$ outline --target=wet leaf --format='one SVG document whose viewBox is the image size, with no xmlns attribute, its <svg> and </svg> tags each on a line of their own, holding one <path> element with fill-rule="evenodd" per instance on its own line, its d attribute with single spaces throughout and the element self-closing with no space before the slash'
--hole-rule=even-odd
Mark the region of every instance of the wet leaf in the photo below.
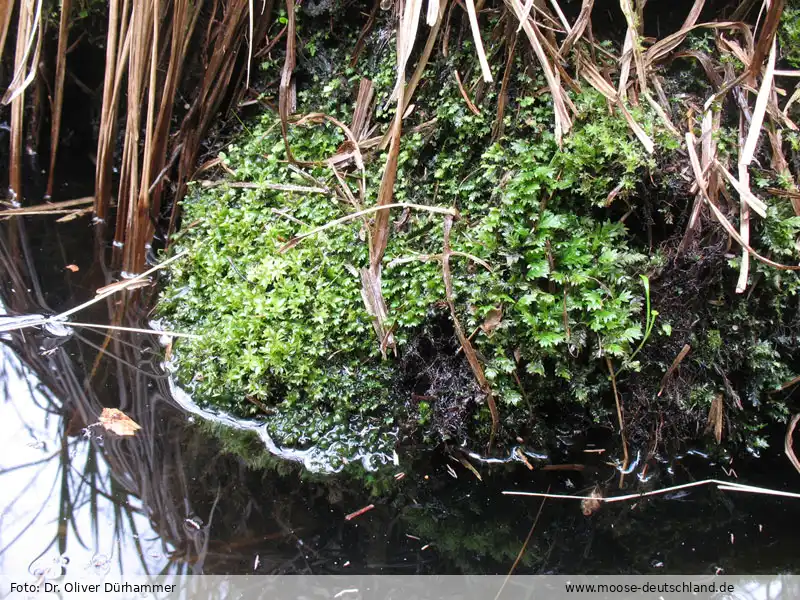
<svg viewBox="0 0 800 600">
<path fill-rule="evenodd" d="M 499 326 L 502 321 L 503 312 L 502 311 L 502 307 L 491 309 L 487 314 L 481 327 L 484 332 L 488 335 L 491 335 L 495 329 Z"/>
<path fill-rule="evenodd" d="M 131 436 L 135 435 L 137 431 L 142 427 L 124 413 L 118 409 L 112 408 L 104 408 L 99 419 L 99 423 L 107 430 L 121 436 Z"/>
</svg>

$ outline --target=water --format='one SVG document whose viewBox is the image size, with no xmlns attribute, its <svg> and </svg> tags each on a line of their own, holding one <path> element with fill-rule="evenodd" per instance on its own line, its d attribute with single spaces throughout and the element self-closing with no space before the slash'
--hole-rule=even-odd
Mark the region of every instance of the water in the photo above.
<svg viewBox="0 0 800 600">
<path fill-rule="evenodd" d="M 607 495 L 619 494 L 616 437 L 609 432 L 564 432 L 563 449 L 548 457 L 541 449 L 525 448 L 532 472 L 516 452 L 489 459 L 475 449 L 402 450 L 386 462 L 398 476 L 387 481 L 355 481 L 346 474 L 308 474 L 308 454 L 277 446 L 262 434 L 259 424 L 209 415 L 176 390 L 163 366 L 164 351 L 158 336 L 116 332 L 109 339 L 103 331 L 64 327 L 46 330 L 26 328 L 2 333 L 0 411 L 0 572 L 58 575 L 64 572 L 128 575 L 165 572 L 198 573 L 508 573 L 540 508 L 540 499 L 503 496 L 502 490 L 528 490 L 570 494 L 587 493 L 598 483 Z M 800 500 L 722 492 L 706 487 L 680 491 L 668 496 L 605 506 L 587 517 L 576 500 L 547 500 L 517 573 L 766 573 L 795 570 L 800 542 L 794 526 L 800 516 Z M 114 249 L 93 240 L 88 220 L 56 225 L 49 217 L 0 223 L 0 298 L 6 315 L 50 315 L 92 298 L 95 289 L 112 282 L 115 273 L 105 264 Z M 710 477 L 725 478 L 731 467 L 744 483 L 797 492 L 800 477 L 782 454 L 783 429 L 766 432 L 772 448 L 728 464 L 716 464 L 697 452 L 639 461 L 626 477 L 626 491 L 652 489 Z M 80 314 L 80 321 L 147 326 L 152 290 L 116 295 Z M 103 407 L 119 408 L 143 426 L 134 437 L 119 437 L 95 425 Z M 567 470 L 543 470 L 547 463 L 572 464 Z M 375 507 L 349 521 L 345 517 L 371 504 Z M 468 460 L 481 475 L 481 482 L 459 459 Z M 282 459 L 265 459 L 267 446 Z M 606 453 L 583 452 L 593 445 Z M 76 273 L 64 268 L 68 263 L 80 267 Z"/>
</svg>

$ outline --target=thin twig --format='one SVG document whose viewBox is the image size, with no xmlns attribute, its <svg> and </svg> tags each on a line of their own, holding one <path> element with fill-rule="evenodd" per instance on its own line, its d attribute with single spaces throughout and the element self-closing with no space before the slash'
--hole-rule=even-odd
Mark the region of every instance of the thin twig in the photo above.
<svg viewBox="0 0 800 600">
<path fill-rule="evenodd" d="M 625 431 L 622 403 L 617 387 L 615 373 L 610 358 L 606 356 L 606 362 L 609 372 L 611 380 L 613 393 L 614 393 L 622 443 L 623 447 L 623 465 L 620 474 L 620 489 L 624 482 L 625 471 L 628 467 L 629 457 L 628 444 Z"/>
<path fill-rule="evenodd" d="M 661 383 L 657 396 L 660 397 L 662 394 L 667 381 L 690 351 L 692 347 L 687 343 L 682 348 L 663 377 Z"/>
<path fill-rule="evenodd" d="M 173 337 L 179 337 L 195 339 L 202 339 L 199 335 L 161 330 L 128 327 L 124 326 L 118 326 L 107 324 L 99 324 L 78 322 L 66 321 L 59 321 L 59 324 L 67 326 L 93 328 L 106 329 L 110 330 L 159 335 L 163 335 Z"/>
<path fill-rule="evenodd" d="M 712 479 L 706 479 L 647 492 L 611 497 L 580 496 L 576 495 L 515 491 L 511 490 L 501 492 L 504 495 L 534 497 L 542 497 L 556 499 L 595 500 L 601 502 L 612 503 L 640 499 L 646 497 L 659 495 L 683 489 L 712 484 L 717 485 L 719 490 L 748 492 L 795 498 L 800 499 L 800 493 L 787 492 L 779 490 L 774 490 L 727 481 Z"/>
</svg>

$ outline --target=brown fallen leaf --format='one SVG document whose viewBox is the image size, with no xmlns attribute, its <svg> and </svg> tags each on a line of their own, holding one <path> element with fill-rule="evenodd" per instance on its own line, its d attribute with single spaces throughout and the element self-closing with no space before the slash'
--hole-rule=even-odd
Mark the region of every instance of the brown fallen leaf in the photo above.
<svg viewBox="0 0 800 600">
<path fill-rule="evenodd" d="M 488 311 L 481 328 L 486 335 L 491 335 L 495 329 L 499 326 L 502 321 L 503 312 L 502 311 L 502 307 L 498 308 L 493 308 Z"/>
<path fill-rule="evenodd" d="M 99 419 L 99 423 L 107 430 L 121 436 L 133 436 L 141 427 L 123 412 L 118 409 L 112 408 L 104 408 Z"/>
<path fill-rule="evenodd" d="M 73 264 L 69 264 L 65 266 L 65 269 L 67 269 L 74 273 L 75 272 L 79 271 L 79 267 L 77 265 Z"/>
</svg>

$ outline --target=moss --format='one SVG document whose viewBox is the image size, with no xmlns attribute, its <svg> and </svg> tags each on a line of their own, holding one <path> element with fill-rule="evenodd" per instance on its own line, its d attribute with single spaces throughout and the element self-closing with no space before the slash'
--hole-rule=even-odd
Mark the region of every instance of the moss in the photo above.
<svg viewBox="0 0 800 600">
<path fill-rule="evenodd" d="M 788 345 L 770 340 L 770 327 L 794 302 L 798 277 L 753 266 L 753 275 L 770 282 L 763 298 L 775 306 L 771 317 L 755 318 L 743 299 L 731 313 L 698 305 L 687 315 L 680 306 L 683 281 L 657 275 L 675 268 L 676 261 L 655 250 L 642 234 L 658 213 L 665 241 L 681 234 L 682 209 L 688 194 L 673 174 L 678 144 L 647 106 L 631 107 L 632 116 L 657 143 L 657 153 L 648 155 L 623 119 L 591 88 L 571 96 L 577 112 L 573 130 L 560 148 L 552 134 L 553 111 L 547 97 L 530 94 L 544 83 L 520 58 L 511 80 L 502 137 L 493 136 L 498 86 L 479 86 L 475 101 L 486 109 L 475 115 L 465 103 L 451 70 L 469 71 L 473 55 L 466 48 L 433 58 L 404 126 L 394 197 L 397 202 L 457 207 L 461 216 L 452 231 L 454 298 L 459 320 L 469 332 L 499 404 L 508 438 L 533 427 L 534 416 L 564 407 L 585 412 L 587 421 L 605 421 L 611 407 L 606 359 L 620 367 L 622 392 L 652 396 L 680 346 L 691 339 L 698 349 L 687 362 L 690 377 L 668 390 L 672 409 L 690 414 L 684 433 L 703 421 L 709 395 L 738 386 L 755 399 L 790 373 Z M 330 447 L 344 465 L 368 449 L 388 457 L 399 438 L 487 440 L 491 419 L 454 337 L 439 259 L 443 235 L 441 216 L 422 211 L 395 211 L 381 282 L 398 354 L 384 359 L 361 295 L 360 270 L 368 265 L 367 223 L 352 219 L 282 251 L 288 239 L 353 212 L 348 196 L 358 197 L 358 171 L 346 168 L 342 185 L 326 162 L 347 141 L 339 128 L 319 119 L 289 126 L 288 141 L 301 169 L 289 167 L 277 115 L 265 113 L 247 123 L 246 131 L 221 156 L 230 174 L 214 187 L 195 185 L 184 203 L 185 234 L 171 249 L 190 253 L 173 267 L 159 309 L 178 328 L 200 335 L 198 340 L 182 340 L 174 347 L 179 378 L 199 401 L 263 420 L 281 445 Z M 299 113 L 323 112 L 349 123 L 357 81 L 368 76 L 376 86 L 375 122 L 383 127 L 392 119 L 393 43 L 387 23 L 376 24 L 358 67 L 345 66 L 357 33 L 343 28 L 334 34 L 325 19 L 325 28 L 305 30 L 299 64 Z M 754 235 L 776 256 L 793 253 L 800 226 L 784 205 L 771 211 Z M 375 202 L 386 154 L 377 150 L 366 153 L 365 206 Z M 640 355 L 633 359 L 656 315 L 646 313 L 642 273 L 657 274 L 652 295 L 659 322 Z M 727 293 L 737 260 L 727 258 L 703 291 L 710 295 Z M 715 373 L 712 383 L 696 380 L 714 367 L 733 374 L 733 385 Z M 313 186 L 341 193 L 288 191 L 287 186 Z M 630 231 L 623 222 L 631 213 L 639 229 Z M 724 149 L 730 138 L 724 129 L 717 143 Z M 274 72 L 281 62 L 275 58 L 263 69 Z M 682 264 L 701 264 L 701 252 Z M 685 319 L 701 321 L 700 330 L 688 326 Z M 650 425 L 641 425 L 639 436 L 647 437 Z"/>
<path fill-rule="evenodd" d="M 781 20 L 781 27 L 779 30 L 779 38 L 781 45 L 781 51 L 782 57 L 791 67 L 800 68 L 800 6 L 790 2 L 784 9 Z"/>
</svg>

